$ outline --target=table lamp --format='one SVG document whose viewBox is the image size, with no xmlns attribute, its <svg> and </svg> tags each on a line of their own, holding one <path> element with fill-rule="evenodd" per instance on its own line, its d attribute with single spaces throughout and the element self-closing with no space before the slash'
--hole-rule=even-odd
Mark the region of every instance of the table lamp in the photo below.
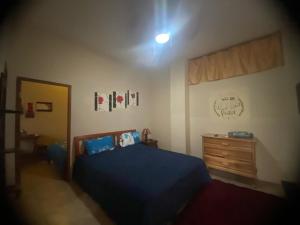
<svg viewBox="0 0 300 225">
<path fill-rule="evenodd" d="M 142 135 L 143 141 L 146 142 L 148 141 L 148 135 L 151 134 L 150 129 L 149 128 L 145 128 L 144 130 L 143 128 Z"/>
</svg>

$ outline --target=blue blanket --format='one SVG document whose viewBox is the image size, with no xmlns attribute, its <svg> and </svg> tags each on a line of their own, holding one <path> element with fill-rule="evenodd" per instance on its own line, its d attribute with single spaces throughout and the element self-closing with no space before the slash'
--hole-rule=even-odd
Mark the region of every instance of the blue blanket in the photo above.
<svg viewBox="0 0 300 225">
<path fill-rule="evenodd" d="M 117 224 L 136 225 L 157 225 L 162 224 L 174 218 L 178 210 L 198 191 L 200 187 L 209 182 L 210 178 L 206 167 L 201 159 L 177 153 L 161 150 L 140 144 L 135 144 L 124 148 L 111 151 L 107 151 L 90 156 L 84 155 L 77 158 L 75 162 L 74 171 L 74 178 L 84 190 L 95 200 L 101 205 Z"/>
</svg>

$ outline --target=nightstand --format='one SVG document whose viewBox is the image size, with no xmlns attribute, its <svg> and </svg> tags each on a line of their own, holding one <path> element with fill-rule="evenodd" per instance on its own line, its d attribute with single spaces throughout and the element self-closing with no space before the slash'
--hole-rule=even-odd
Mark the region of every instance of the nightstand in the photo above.
<svg viewBox="0 0 300 225">
<path fill-rule="evenodd" d="M 153 139 L 149 139 L 146 141 L 142 141 L 143 144 L 149 146 L 153 147 L 158 148 L 158 141 Z"/>
</svg>

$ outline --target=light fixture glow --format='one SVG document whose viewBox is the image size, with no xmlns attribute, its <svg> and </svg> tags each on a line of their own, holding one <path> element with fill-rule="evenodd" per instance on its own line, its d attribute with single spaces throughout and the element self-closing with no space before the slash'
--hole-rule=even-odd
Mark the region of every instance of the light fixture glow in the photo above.
<svg viewBox="0 0 300 225">
<path fill-rule="evenodd" d="M 170 37 L 170 34 L 168 33 L 160 33 L 162 34 L 158 34 L 155 38 L 156 42 L 160 44 L 164 44 L 169 41 Z"/>
</svg>

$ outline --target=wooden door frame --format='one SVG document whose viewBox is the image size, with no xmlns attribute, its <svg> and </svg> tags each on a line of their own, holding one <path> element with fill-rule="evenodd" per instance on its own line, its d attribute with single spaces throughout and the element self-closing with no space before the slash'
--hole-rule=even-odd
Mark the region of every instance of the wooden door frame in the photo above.
<svg viewBox="0 0 300 225">
<path fill-rule="evenodd" d="M 42 80 L 29 78 L 20 76 L 18 76 L 16 80 L 16 110 L 21 110 L 21 97 L 20 99 L 21 85 L 22 81 L 26 81 L 51 85 L 66 87 L 68 90 L 68 97 L 67 128 L 67 156 L 66 167 L 64 176 L 66 180 L 70 181 L 71 179 L 71 170 L 70 172 L 71 164 L 71 133 L 71 92 L 72 86 L 67 84 L 60 83 Z M 20 145 L 20 114 L 16 114 L 15 117 L 15 143 L 16 149 L 19 149 Z"/>
</svg>

